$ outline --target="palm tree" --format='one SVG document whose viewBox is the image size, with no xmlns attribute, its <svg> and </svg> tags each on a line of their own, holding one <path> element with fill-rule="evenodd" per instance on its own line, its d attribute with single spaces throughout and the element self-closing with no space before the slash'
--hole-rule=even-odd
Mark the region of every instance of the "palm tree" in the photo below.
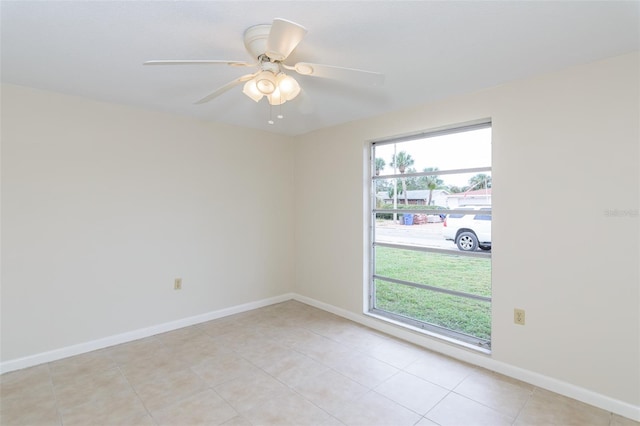
<svg viewBox="0 0 640 426">
<path fill-rule="evenodd" d="M 392 155 L 392 159 L 391 164 L 392 167 L 397 167 L 401 174 L 405 174 L 404 173 L 406 169 L 414 164 L 414 160 L 411 155 L 406 153 L 406 151 L 400 151 L 399 153 Z"/>
<path fill-rule="evenodd" d="M 406 178 L 405 178 L 407 190 L 417 190 L 424 189 L 423 181 L 422 183 L 420 177 L 408 177 Z M 413 174 L 417 172 L 416 168 L 410 167 L 406 169 L 405 173 L 408 174 Z"/>
<path fill-rule="evenodd" d="M 491 176 L 481 173 L 476 175 L 469 179 L 469 190 L 476 189 L 484 189 L 491 188 Z"/>
<path fill-rule="evenodd" d="M 414 160 L 411 156 L 404 151 L 400 151 L 399 153 L 393 155 L 392 158 L 391 166 L 395 168 L 397 167 L 401 174 L 404 174 L 406 169 L 414 164 Z M 408 200 L 406 188 L 406 182 L 405 178 L 402 178 L 402 188 L 404 195 L 405 201 L 405 205 L 408 205 Z"/>
<path fill-rule="evenodd" d="M 429 190 L 429 197 L 427 205 L 431 205 L 432 201 L 432 196 L 433 190 L 438 188 L 442 186 L 444 182 L 436 175 L 431 175 L 429 176 L 425 176 L 424 179 L 426 186 Z M 429 167 L 423 169 L 423 172 L 435 172 L 439 170 L 437 167 Z"/>
<path fill-rule="evenodd" d="M 376 158 L 375 161 L 375 172 L 376 176 L 379 176 L 381 172 L 384 168 L 386 164 L 385 160 L 381 158 Z"/>
</svg>

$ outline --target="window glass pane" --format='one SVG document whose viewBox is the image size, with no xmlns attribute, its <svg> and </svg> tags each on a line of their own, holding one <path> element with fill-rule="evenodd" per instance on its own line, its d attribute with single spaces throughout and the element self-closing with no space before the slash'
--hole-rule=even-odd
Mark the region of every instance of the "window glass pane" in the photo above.
<svg viewBox="0 0 640 426">
<path fill-rule="evenodd" d="M 428 214 L 405 213 L 401 212 L 395 215 L 396 219 L 394 221 L 394 214 L 390 213 L 376 213 L 375 234 L 375 242 L 394 244 L 403 244 L 412 246 L 445 249 L 458 251 L 454 241 L 447 241 L 443 235 L 443 215 L 437 213 L 432 215 Z"/>
<path fill-rule="evenodd" d="M 479 173 L 461 173 L 427 176 L 416 176 L 409 174 L 405 177 L 376 179 L 373 183 L 377 209 L 386 204 L 385 208 L 392 208 L 395 199 L 398 207 L 405 205 L 437 206 L 444 208 L 455 208 L 459 206 L 478 205 L 491 205 L 491 192 L 492 178 L 490 170 Z"/>
<path fill-rule="evenodd" d="M 405 178 L 389 179 L 376 179 L 374 184 L 377 208 L 393 208 L 395 200 L 397 206 L 400 208 L 405 205 L 428 206 L 436 206 L 442 208 L 447 207 L 448 199 L 457 194 L 451 192 L 449 188 L 444 183 L 445 176 L 409 176 Z"/>
<path fill-rule="evenodd" d="M 465 298 L 379 280 L 375 280 L 376 308 L 382 310 L 468 335 L 486 341 L 490 340 L 491 334 L 491 306 L 490 302 Z"/>
<path fill-rule="evenodd" d="M 380 144 L 376 146 L 376 158 L 382 159 L 375 168 L 380 176 L 404 173 L 412 170 L 420 172 L 426 170 L 456 170 L 470 168 L 491 167 L 491 128 L 484 129 L 455 133 L 429 138 L 422 138 L 409 141 L 387 144 Z M 397 157 L 398 161 L 393 161 Z"/>
<path fill-rule="evenodd" d="M 375 254 L 375 275 L 451 290 L 487 297 L 491 297 L 491 260 L 487 257 L 469 257 L 449 254 L 414 251 L 385 247 L 376 247 Z"/>
</svg>

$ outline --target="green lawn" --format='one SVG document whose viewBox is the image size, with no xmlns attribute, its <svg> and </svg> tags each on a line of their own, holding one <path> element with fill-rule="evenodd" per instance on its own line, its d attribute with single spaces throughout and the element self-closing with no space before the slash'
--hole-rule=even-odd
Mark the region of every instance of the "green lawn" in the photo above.
<svg viewBox="0 0 640 426">
<path fill-rule="evenodd" d="M 429 253 L 380 247 L 376 247 L 376 274 L 384 276 L 452 290 L 484 296 L 491 296 L 491 259 L 459 256 L 452 254 Z M 392 283 L 376 280 L 376 308 L 405 316 L 467 334 L 483 339 L 490 340 L 491 326 L 491 302 L 480 301 Z"/>
</svg>

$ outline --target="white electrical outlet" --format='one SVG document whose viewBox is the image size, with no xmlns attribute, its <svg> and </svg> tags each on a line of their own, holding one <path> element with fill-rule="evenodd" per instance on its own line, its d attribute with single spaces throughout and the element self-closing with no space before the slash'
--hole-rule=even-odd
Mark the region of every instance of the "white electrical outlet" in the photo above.
<svg viewBox="0 0 640 426">
<path fill-rule="evenodd" d="M 525 325 L 525 311 L 522 309 L 516 309 L 518 308 L 514 309 L 514 323 L 517 324 L 521 325 Z"/>
<path fill-rule="evenodd" d="M 174 281 L 174 290 L 181 290 L 182 288 L 182 279 L 180 278 L 176 278 Z"/>
</svg>

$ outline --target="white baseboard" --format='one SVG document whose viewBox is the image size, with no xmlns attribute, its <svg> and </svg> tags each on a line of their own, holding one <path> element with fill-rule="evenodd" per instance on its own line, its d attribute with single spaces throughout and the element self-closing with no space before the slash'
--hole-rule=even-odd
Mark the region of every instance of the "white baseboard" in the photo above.
<svg viewBox="0 0 640 426">
<path fill-rule="evenodd" d="M 487 354 L 447 343 L 446 339 L 431 338 L 421 333 L 412 332 L 405 327 L 397 326 L 386 320 L 380 320 L 368 315 L 355 313 L 303 296 L 295 294 L 293 299 L 334 314 L 434 351 L 451 357 L 504 375 L 594 406 L 636 421 L 640 421 L 640 407 L 557 379 L 534 372 L 493 359 Z"/>
<path fill-rule="evenodd" d="M 401 339 L 465 362 L 497 372 L 533 385 L 583 402 L 636 421 L 640 421 L 640 407 L 537 373 L 493 359 L 487 354 L 448 343 L 445 339 L 431 338 L 421 333 L 413 332 L 404 327 L 397 326 L 387 320 L 383 321 L 364 314 L 358 314 L 294 293 L 289 293 L 278 296 L 260 300 L 170 322 L 50 351 L 0 363 L 0 374 L 49 362 L 136 340 L 196 324 L 263 307 L 293 299 L 383 332 Z"/>
<path fill-rule="evenodd" d="M 200 323 L 255 309 L 293 299 L 295 295 L 291 293 L 235 306 L 153 326 L 103 338 L 41 353 L 0 363 L 0 374 L 42 364 L 112 346 L 144 338 Z"/>
</svg>

